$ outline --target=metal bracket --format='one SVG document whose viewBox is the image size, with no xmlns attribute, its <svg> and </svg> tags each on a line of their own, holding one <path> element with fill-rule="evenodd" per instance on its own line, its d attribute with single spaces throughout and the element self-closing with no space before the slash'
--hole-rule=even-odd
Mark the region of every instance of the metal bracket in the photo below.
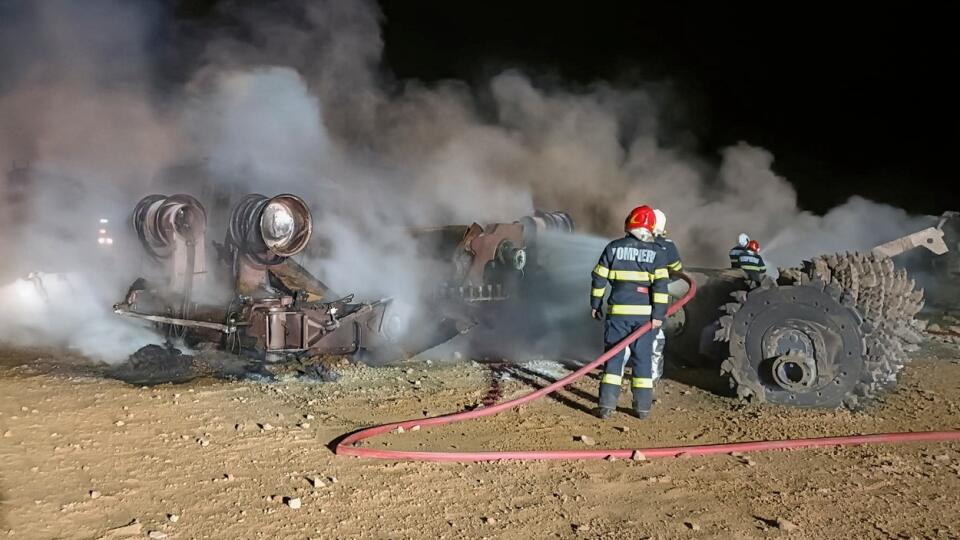
<svg viewBox="0 0 960 540">
<path fill-rule="evenodd" d="M 876 254 L 882 255 L 888 257 L 893 257 L 917 247 L 923 247 L 937 255 L 941 255 L 949 251 L 944 239 L 944 232 L 941 228 L 931 227 L 891 241 L 873 248 L 871 251 Z"/>
<path fill-rule="evenodd" d="M 117 305 L 114 305 L 114 312 L 119 315 L 159 323 L 188 327 L 194 327 L 212 329 L 227 334 L 233 334 L 237 330 L 236 326 L 204 321 L 200 321 L 155 315 L 148 315 L 131 311 Z"/>
</svg>

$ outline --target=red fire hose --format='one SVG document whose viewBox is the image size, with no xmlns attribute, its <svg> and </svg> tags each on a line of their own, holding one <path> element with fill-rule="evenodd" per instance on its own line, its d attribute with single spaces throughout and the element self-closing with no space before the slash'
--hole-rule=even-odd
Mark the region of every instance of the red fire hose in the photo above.
<svg viewBox="0 0 960 540">
<path fill-rule="evenodd" d="M 595 360 L 548 386 L 507 402 L 474 410 L 421 419 L 403 421 L 371 427 L 348 435 L 336 445 L 335 451 L 337 455 L 397 460 L 468 462 L 477 461 L 518 460 L 604 459 L 610 457 L 625 459 L 633 457 L 638 452 L 647 458 L 708 455 L 713 454 L 831 446 L 920 441 L 945 441 L 960 440 L 960 431 L 890 433 L 881 434 L 734 443 L 656 448 L 623 449 L 560 450 L 474 452 L 444 452 L 389 450 L 358 447 L 354 445 L 360 441 L 401 428 L 408 430 L 417 426 L 424 427 L 449 424 L 494 415 L 506 410 L 518 407 L 563 388 L 613 357 L 652 327 L 648 322 Z M 687 275 L 679 274 L 689 285 L 689 291 L 669 307 L 668 314 L 672 314 L 683 307 L 696 293 L 696 285 Z"/>
</svg>

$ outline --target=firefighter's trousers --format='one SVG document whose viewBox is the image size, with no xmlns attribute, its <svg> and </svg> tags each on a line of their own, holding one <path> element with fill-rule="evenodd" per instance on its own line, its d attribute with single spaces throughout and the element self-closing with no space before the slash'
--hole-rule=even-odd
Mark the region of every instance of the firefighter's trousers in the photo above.
<svg viewBox="0 0 960 540">
<path fill-rule="evenodd" d="M 633 396 L 633 410 L 647 412 L 651 410 L 653 393 L 652 359 L 654 338 L 657 330 L 651 330 L 644 334 L 620 353 L 606 362 L 600 386 L 599 407 L 607 409 L 616 409 L 627 363 L 631 369 L 630 379 Z M 610 349 L 650 319 L 646 317 L 608 316 L 605 321 L 604 332 L 605 350 Z"/>
</svg>

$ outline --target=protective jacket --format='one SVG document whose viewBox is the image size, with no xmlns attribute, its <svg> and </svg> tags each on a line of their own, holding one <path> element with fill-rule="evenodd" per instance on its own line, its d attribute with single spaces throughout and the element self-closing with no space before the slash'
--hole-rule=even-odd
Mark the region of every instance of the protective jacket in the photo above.
<svg viewBox="0 0 960 540">
<path fill-rule="evenodd" d="M 682 265 L 678 249 L 675 243 L 671 239 L 664 236 L 658 236 L 655 241 L 656 244 L 662 248 L 665 253 L 666 266 L 670 272 L 678 272 L 682 270 Z"/>
<path fill-rule="evenodd" d="M 738 267 L 744 270 L 747 274 L 749 278 L 755 281 L 760 281 L 766 272 L 766 265 L 759 253 L 748 250 L 745 250 L 738 258 Z"/>
<path fill-rule="evenodd" d="M 633 317 L 647 320 L 651 317 L 658 320 L 664 321 L 669 300 L 667 289 L 669 278 L 665 250 L 654 242 L 644 242 L 630 235 L 608 243 L 601 255 L 598 263 L 592 273 L 591 308 L 601 309 L 606 286 L 611 286 L 607 312 L 607 317 Z"/>
<path fill-rule="evenodd" d="M 746 248 L 738 244 L 730 250 L 729 254 L 730 262 L 732 268 L 739 268 L 740 266 L 739 260 L 740 256 L 747 252 Z"/>
</svg>

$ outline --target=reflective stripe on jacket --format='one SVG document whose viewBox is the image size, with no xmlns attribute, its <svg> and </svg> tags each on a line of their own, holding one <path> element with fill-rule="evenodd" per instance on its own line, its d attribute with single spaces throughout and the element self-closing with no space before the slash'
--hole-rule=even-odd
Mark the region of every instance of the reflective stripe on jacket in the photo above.
<svg viewBox="0 0 960 540">
<path fill-rule="evenodd" d="M 766 272 L 766 266 L 764 261 L 760 254 L 747 250 L 738 257 L 738 267 L 746 271 L 759 273 L 761 274 Z"/>
<path fill-rule="evenodd" d="M 730 263 L 732 268 L 739 268 L 739 257 L 747 252 L 746 248 L 738 245 L 731 249 L 729 253 Z"/>
<path fill-rule="evenodd" d="M 656 319 L 664 320 L 669 299 L 667 292 L 669 280 L 665 251 L 656 242 L 644 242 L 629 235 L 611 242 L 606 246 L 592 274 L 591 308 L 600 310 L 607 285 L 612 288 L 608 300 L 608 316 L 651 316 Z"/>
</svg>

